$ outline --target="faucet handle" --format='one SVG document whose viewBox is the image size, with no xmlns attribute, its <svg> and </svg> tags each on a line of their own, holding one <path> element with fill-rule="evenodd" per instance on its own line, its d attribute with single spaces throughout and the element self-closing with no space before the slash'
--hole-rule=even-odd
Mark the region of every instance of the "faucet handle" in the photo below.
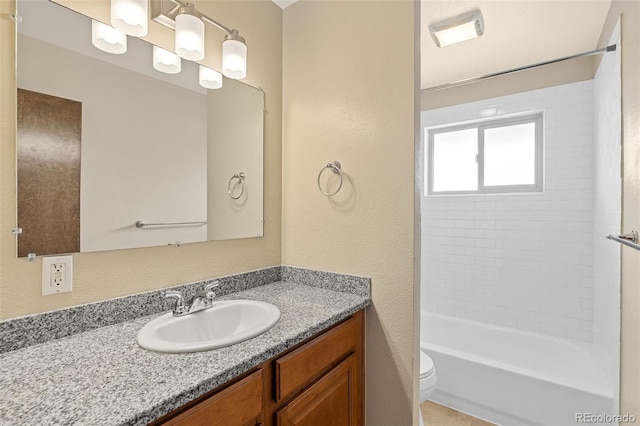
<svg viewBox="0 0 640 426">
<path fill-rule="evenodd" d="M 212 301 L 216 296 L 216 295 L 213 290 L 214 288 L 218 288 L 219 286 L 219 282 L 218 280 L 214 280 L 214 281 L 210 283 L 205 286 L 205 292 L 206 298 L 210 301 Z"/>
<path fill-rule="evenodd" d="M 181 292 L 172 290 L 163 292 L 163 296 L 166 298 L 176 298 L 176 304 L 173 310 L 173 315 L 180 315 L 186 313 L 186 308 L 184 302 L 184 298 Z"/>
</svg>

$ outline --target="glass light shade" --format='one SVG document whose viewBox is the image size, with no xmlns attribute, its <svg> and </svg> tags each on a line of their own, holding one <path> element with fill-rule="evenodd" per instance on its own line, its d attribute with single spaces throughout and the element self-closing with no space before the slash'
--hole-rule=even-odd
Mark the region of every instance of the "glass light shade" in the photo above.
<svg viewBox="0 0 640 426">
<path fill-rule="evenodd" d="M 92 44 L 97 48 L 108 53 L 117 54 L 125 53 L 127 49 L 127 35 L 112 27 L 92 19 Z"/>
<path fill-rule="evenodd" d="M 429 30 L 438 47 L 443 47 L 482 36 L 484 32 L 484 21 L 480 9 L 472 12 L 452 18 L 446 20 L 439 23 L 429 25 Z"/>
<path fill-rule="evenodd" d="M 143 36 L 147 35 L 148 29 L 148 0 L 111 0 L 111 24 L 117 29 L 127 34 L 135 36 Z"/>
<path fill-rule="evenodd" d="M 435 33 L 434 34 L 439 41 L 440 47 L 445 47 L 449 45 L 472 39 L 478 37 L 476 30 L 475 23 L 474 22 L 470 22 L 451 28 L 446 29 Z"/>
<path fill-rule="evenodd" d="M 220 89 L 223 85 L 223 78 L 222 74 L 216 71 L 206 67 L 200 65 L 199 70 L 199 81 L 200 85 L 208 89 Z"/>
<path fill-rule="evenodd" d="M 205 29 L 204 22 L 197 17 L 186 13 L 178 15 L 175 19 L 175 49 L 177 54 L 181 57 L 188 60 L 200 60 L 204 58 L 204 45 Z"/>
<path fill-rule="evenodd" d="M 175 74 L 181 72 L 181 58 L 176 54 L 154 45 L 153 48 L 153 67 L 157 70 L 164 73 L 171 74 Z"/>
<path fill-rule="evenodd" d="M 246 77 L 247 53 L 247 46 L 239 40 L 228 39 L 223 42 L 222 73 L 227 77 L 234 79 L 242 79 Z"/>
</svg>

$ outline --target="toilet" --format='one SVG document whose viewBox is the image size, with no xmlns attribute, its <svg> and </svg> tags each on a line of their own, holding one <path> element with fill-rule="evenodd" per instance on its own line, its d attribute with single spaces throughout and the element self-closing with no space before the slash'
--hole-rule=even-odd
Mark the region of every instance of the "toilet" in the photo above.
<svg viewBox="0 0 640 426">
<path fill-rule="evenodd" d="M 422 349 L 420 352 L 420 376 L 419 380 L 420 388 L 420 401 L 421 405 L 424 401 L 428 400 L 435 389 L 436 383 L 436 373 L 433 361 Z M 420 413 L 420 426 L 424 426 L 422 415 Z"/>
</svg>

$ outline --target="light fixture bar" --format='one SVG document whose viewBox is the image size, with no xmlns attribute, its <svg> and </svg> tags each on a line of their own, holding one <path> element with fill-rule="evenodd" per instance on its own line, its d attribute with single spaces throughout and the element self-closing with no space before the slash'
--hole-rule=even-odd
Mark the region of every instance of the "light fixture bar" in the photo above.
<svg viewBox="0 0 640 426">
<path fill-rule="evenodd" d="M 193 4 L 182 0 L 151 0 L 151 19 L 166 27 L 173 29 L 176 33 L 176 53 L 183 58 L 198 61 L 204 59 L 204 24 L 208 23 L 218 28 L 226 33 L 222 45 L 222 75 L 232 79 L 244 79 L 247 74 L 247 46 L 245 40 L 236 29 L 231 29 L 198 11 Z"/>
<path fill-rule="evenodd" d="M 188 8 L 192 4 L 179 0 L 151 0 L 151 16 L 154 21 L 159 23 L 164 26 L 175 30 L 175 18 L 180 12 L 181 7 Z M 205 21 L 230 34 L 232 33 L 232 29 L 229 28 L 209 17 L 203 14 L 194 8 L 194 15 Z"/>
<path fill-rule="evenodd" d="M 200 16 L 201 19 L 213 25 L 230 34 L 234 31 L 207 16 L 198 12 Z M 173 0 L 171 1 L 175 1 L 177 0 Z"/>
</svg>

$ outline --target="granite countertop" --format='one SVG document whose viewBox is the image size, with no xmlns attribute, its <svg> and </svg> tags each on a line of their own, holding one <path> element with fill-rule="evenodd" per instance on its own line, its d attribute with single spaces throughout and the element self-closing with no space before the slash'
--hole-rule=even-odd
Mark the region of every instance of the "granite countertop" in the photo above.
<svg viewBox="0 0 640 426">
<path fill-rule="evenodd" d="M 0 425 L 143 425 L 160 417 L 258 365 L 367 306 L 370 302 L 369 297 L 281 281 L 228 295 L 219 299 L 251 299 L 272 303 L 282 311 L 280 321 L 269 331 L 257 337 L 226 348 L 188 354 L 162 354 L 141 349 L 136 342 L 137 331 L 158 314 L 81 333 L 6 353 L 0 355 Z"/>
</svg>

